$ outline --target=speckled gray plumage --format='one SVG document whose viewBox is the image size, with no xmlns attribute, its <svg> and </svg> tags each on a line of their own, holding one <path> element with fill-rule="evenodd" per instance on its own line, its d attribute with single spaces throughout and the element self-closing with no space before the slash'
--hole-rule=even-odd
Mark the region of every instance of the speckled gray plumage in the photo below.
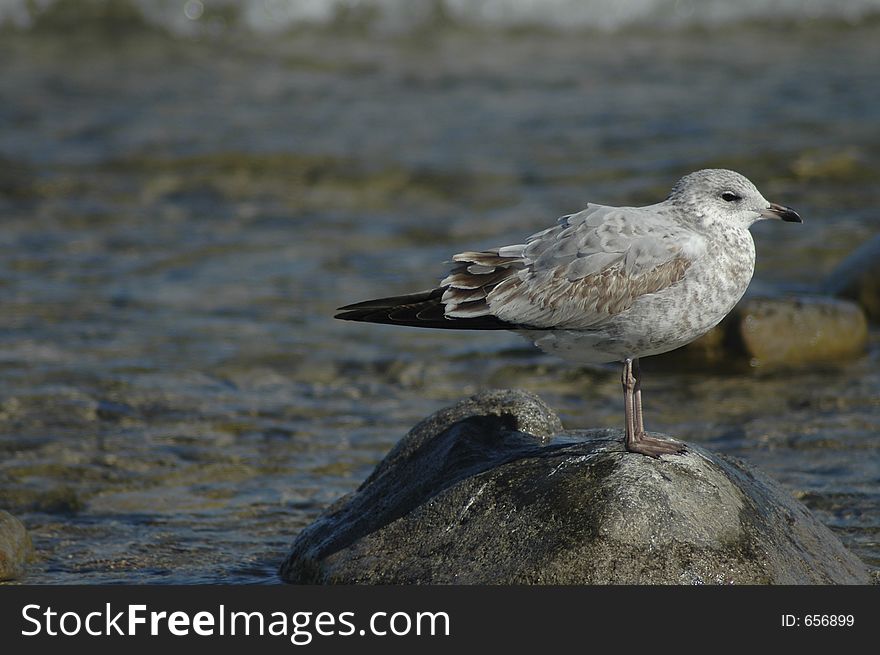
<svg viewBox="0 0 880 655">
<path fill-rule="evenodd" d="M 486 292 L 482 309 L 470 299 L 466 312 L 485 311 L 507 322 L 536 328 L 521 331 L 542 349 L 568 359 L 589 362 L 603 362 L 663 353 L 691 342 L 716 325 L 744 294 L 754 270 L 755 248 L 748 227 L 769 204 L 746 178 L 730 170 L 703 170 L 681 178 L 665 201 L 646 207 L 612 207 L 590 204 L 581 212 L 560 218 L 556 226 L 533 235 L 523 245 L 498 248 L 497 255 L 511 257 L 514 271 Z M 456 302 L 461 274 L 454 272 L 444 280 L 448 316 L 460 315 L 462 310 Z M 744 199 L 733 206 L 719 197 L 722 192 L 735 193 Z M 481 271 L 463 282 L 474 287 L 475 279 L 493 273 Z"/>
</svg>

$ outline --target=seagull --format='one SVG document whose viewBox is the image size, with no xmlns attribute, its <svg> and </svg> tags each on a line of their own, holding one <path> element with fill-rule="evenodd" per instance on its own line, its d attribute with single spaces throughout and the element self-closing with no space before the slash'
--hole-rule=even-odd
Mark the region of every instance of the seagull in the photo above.
<svg viewBox="0 0 880 655">
<path fill-rule="evenodd" d="M 584 210 L 558 218 L 556 225 L 527 237 L 524 243 L 453 255 L 451 271 L 436 288 L 417 293 L 365 301 L 341 307 L 335 319 L 430 328 L 509 330 L 522 334 L 543 351 L 580 363 L 622 362 L 626 451 L 657 458 L 687 452 L 683 443 L 649 435 L 644 428 L 638 358 L 671 351 L 694 341 L 719 323 L 744 295 L 754 272 L 755 248 L 749 228 L 757 220 L 770 219 L 801 223 L 801 217 L 793 209 L 767 201 L 750 180 L 735 171 L 706 168 L 681 177 L 664 201 L 644 207 L 616 207 L 589 203 Z"/>
</svg>

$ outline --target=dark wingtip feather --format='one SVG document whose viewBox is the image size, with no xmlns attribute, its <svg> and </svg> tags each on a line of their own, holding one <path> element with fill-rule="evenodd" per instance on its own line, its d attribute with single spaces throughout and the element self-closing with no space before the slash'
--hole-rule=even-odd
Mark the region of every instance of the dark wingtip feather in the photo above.
<svg viewBox="0 0 880 655">
<path fill-rule="evenodd" d="M 440 299 L 444 290 L 440 288 L 398 296 L 388 297 L 363 301 L 351 304 L 338 308 L 337 311 L 342 312 L 349 312 L 357 310 L 370 310 L 389 309 L 403 305 L 407 305 L 429 301 L 435 299 Z M 335 317 L 339 318 L 340 314 Z"/>
<path fill-rule="evenodd" d="M 491 315 L 468 318 L 449 318 L 445 316 L 442 300 L 443 287 L 426 291 L 407 295 L 370 300 L 347 305 L 339 308 L 333 318 L 342 320 L 430 328 L 453 329 L 512 329 L 518 327 L 502 321 Z"/>
</svg>

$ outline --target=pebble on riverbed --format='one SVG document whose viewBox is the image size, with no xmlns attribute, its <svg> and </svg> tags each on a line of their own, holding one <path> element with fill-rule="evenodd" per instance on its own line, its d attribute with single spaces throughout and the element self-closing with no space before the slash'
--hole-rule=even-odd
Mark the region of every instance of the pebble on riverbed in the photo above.
<svg viewBox="0 0 880 655">
<path fill-rule="evenodd" d="M 825 281 L 824 288 L 826 292 L 835 296 L 851 299 L 861 306 L 871 321 L 880 324 L 880 235 L 877 235 L 856 250 L 842 262 L 838 266 Z"/>
<path fill-rule="evenodd" d="M 23 524 L 16 518 L 4 510 L 0 510 L 0 581 L 16 579 L 24 575 L 28 562 L 35 556 L 31 539 Z"/>
<path fill-rule="evenodd" d="M 357 491 L 341 499 L 298 535 L 279 573 L 285 581 L 295 583 L 446 584 L 771 584 L 869 584 L 867 568 L 799 503 L 773 481 L 746 464 L 691 446 L 687 455 L 654 459 L 623 451 L 620 430 L 559 431 L 559 419 L 539 398 L 517 390 L 483 393 L 440 412 L 420 423 L 396 446 Z"/>
</svg>

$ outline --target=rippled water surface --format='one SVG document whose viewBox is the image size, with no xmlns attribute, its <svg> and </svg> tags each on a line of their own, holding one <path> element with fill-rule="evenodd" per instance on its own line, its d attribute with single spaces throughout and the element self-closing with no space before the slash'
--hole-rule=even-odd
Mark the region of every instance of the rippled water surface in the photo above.
<svg viewBox="0 0 880 655">
<path fill-rule="evenodd" d="M 735 167 L 755 181 L 767 198 L 799 209 L 805 225 L 758 224 L 755 289 L 806 289 L 822 280 L 841 258 L 880 229 L 880 25 L 811 24 L 780 31 L 756 25 L 652 32 L 635 28 L 614 33 L 444 30 L 380 38 L 361 33 L 303 31 L 252 38 L 176 38 L 149 30 L 112 34 L 6 31 L 0 39 L 0 503 L 22 519 L 32 533 L 39 557 L 26 581 L 31 583 L 208 582 L 270 583 L 292 537 L 331 501 L 355 487 L 410 426 L 427 414 L 481 389 L 514 386 L 534 391 L 558 409 L 568 427 L 614 426 L 623 422 L 617 368 L 579 368 L 541 354 L 513 335 L 408 330 L 333 321 L 334 307 L 361 299 L 428 288 L 444 274 L 444 261 L 459 250 L 515 242 L 589 201 L 635 205 L 660 200 L 680 174 L 705 166 Z M 643 361 L 648 426 L 745 459 L 769 473 L 804 502 L 876 571 L 880 566 L 880 339 L 874 327 L 869 351 L 858 360 L 786 371 L 682 370 L 668 363 Z"/>
</svg>

